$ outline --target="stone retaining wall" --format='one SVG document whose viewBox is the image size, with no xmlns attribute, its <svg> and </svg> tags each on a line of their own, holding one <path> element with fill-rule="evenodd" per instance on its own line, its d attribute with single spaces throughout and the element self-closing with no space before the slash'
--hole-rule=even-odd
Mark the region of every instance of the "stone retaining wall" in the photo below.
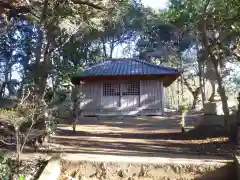
<svg viewBox="0 0 240 180">
<path fill-rule="evenodd" d="M 57 156 L 53 156 L 49 161 L 47 165 L 44 170 L 40 176 L 38 180 L 58 180 L 59 177 L 61 172 L 61 160 L 59 155 L 55 155 Z"/>
<path fill-rule="evenodd" d="M 115 163 L 107 162 L 109 163 L 89 162 L 68 162 L 64 161 L 64 167 L 66 167 L 69 174 L 74 174 L 72 178 L 78 179 L 99 180 L 97 179 L 112 180 L 118 179 L 131 180 L 158 180 L 165 179 L 178 180 L 182 179 L 187 180 L 195 179 L 204 180 L 224 180 L 229 179 L 234 180 L 234 164 L 217 164 L 213 165 L 203 164 L 199 165 L 187 164 L 142 164 L 120 163 Z"/>
<path fill-rule="evenodd" d="M 114 156 L 96 155 L 94 157 L 89 155 L 89 156 L 81 158 L 80 156 L 65 156 L 62 161 L 62 176 L 75 179 L 100 180 L 100 179 L 109 180 L 159 180 L 163 179 L 180 180 L 188 180 L 192 179 L 199 180 L 222 180 L 229 179 L 234 180 L 236 177 L 235 165 L 233 161 L 215 160 L 208 160 L 190 159 L 168 158 L 164 158 L 156 157 L 154 161 L 154 157 L 132 157 L 120 156 L 112 157 Z M 82 160 L 77 159 L 80 157 Z M 71 158 L 75 157 L 74 160 Z"/>
</svg>

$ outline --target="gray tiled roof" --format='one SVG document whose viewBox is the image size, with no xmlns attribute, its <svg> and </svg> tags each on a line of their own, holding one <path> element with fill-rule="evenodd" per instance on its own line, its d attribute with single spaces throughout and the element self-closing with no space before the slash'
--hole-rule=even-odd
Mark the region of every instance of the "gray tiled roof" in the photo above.
<svg viewBox="0 0 240 180">
<path fill-rule="evenodd" d="M 125 59 L 117 59 L 105 60 L 104 62 L 100 63 L 97 64 L 84 69 L 83 73 L 75 76 L 79 76 L 82 77 L 105 76 L 111 76 L 140 75 L 176 75 L 180 73 L 177 69 L 155 65 L 142 60 L 135 59 L 131 58 L 127 58 Z"/>
</svg>

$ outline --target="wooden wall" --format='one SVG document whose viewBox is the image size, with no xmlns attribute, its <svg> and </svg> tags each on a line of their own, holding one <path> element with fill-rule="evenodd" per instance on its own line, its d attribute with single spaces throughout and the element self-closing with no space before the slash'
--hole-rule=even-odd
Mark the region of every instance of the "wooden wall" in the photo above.
<svg viewBox="0 0 240 180">
<path fill-rule="evenodd" d="M 162 115 L 163 111 L 163 86 L 161 80 L 138 80 L 130 82 L 126 80 L 124 81 L 115 81 L 93 82 L 86 82 L 83 84 L 79 85 L 79 89 L 82 93 L 82 97 L 80 101 L 80 109 L 83 109 L 83 115 L 102 115 L 100 114 L 109 115 Z M 128 83 L 140 83 L 140 95 L 123 95 L 127 88 Z M 119 95 L 111 96 L 104 96 L 103 89 L 103 84 L 111 84 L 112 86 L 120 91 Z"/>
</svg>

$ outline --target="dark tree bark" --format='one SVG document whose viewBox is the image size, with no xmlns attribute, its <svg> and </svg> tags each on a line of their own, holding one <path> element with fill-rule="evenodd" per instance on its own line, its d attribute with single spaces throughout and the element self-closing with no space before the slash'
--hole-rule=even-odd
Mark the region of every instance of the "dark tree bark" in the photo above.
<svg viewBox="0 0 240 180">
<path fill-rule="evenodd" d="M 199 96 L 201 91 L 201 89 L 202 88 L 198 87 L 194 90 L 193 89 L 187 81 L 186 78 L 183 78 L 183 81 L 186 86 L 191 93 L 193 97 L 193 101 L 191 109 L 196 109 L 196 106 L 199 100 Z"/>
<path fill-rule="evenodd" d="M 38 36 L 36 45 L 35 54 L 35 60 L 33 77 L 34 81 L 35 88 L 34 90 L 40 101 L 43 99 L 45 91 L 47 80 L 49 72 L 48 73 L 49 69 L 50 56 L 49 51 L 50 43 L 48 42 L 45 48 L 46 49 L 42 49 L 44 48 L 43 43 L 44 39 L 43 30 L 42 30 L 45 24 L 44 23 L 45 18 L 48 7 L 49 0 L 45 0 L 43 4 L 43 6 L 39 22 L 38 32 Z M 43 63 L 40 62 L 42 57 L 43 57 Z"/>
</svg>

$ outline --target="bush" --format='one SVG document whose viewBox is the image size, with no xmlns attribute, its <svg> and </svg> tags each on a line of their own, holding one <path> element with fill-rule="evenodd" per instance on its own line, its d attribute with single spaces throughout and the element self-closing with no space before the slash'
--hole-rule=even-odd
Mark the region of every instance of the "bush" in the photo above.
<svg viewBox="0 0 240 180">
<path fill-rule="evenodd" d="M 11 167 L 10 168 L 11 161 L 8 155 L 6 154 L 8 153 L 0 152 L 0 179 L 2 180 L 6 180 L 10 179 L 10 178 L 12 174 Z"/>
</svg>

